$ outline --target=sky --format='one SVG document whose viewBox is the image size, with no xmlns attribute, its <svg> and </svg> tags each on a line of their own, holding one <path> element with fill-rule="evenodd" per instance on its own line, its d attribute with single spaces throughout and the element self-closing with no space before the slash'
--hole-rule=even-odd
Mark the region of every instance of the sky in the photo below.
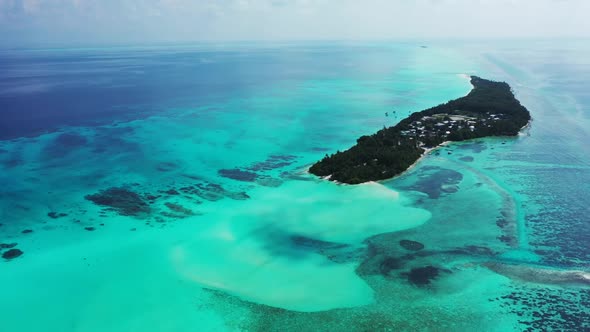
<svg viewBox="0 0 590 332">
<path fill-rule="evenodd" d="M 162 42 L 266 40 L 346 40 L 421 39 L 569 38 L 590 37 L 590 1 L 586 0 L 0 0 L 0 46 L 55 44 L 116 44 Z"/>
</svg>

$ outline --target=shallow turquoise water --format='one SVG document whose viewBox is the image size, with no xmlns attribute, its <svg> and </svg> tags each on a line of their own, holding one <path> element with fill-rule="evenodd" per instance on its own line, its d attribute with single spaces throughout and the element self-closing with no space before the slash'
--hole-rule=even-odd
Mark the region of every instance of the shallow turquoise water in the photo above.
<svg viewBox="0 0 590 332">
<path fill-rule="evenodd" d="M 28 119 L 10 113 L 2 118 L 5 140 L 0 141 L 2 167 L 0 197 L 0 243 L 17 243 L 24 256 L 0 263 L 0 281 L 3 297 L 0 310 L 3 327 L 21 331 L 53 330 L 57 331 L 318 330 L 520 330 L 537 327 L 588 329 L 590 290 L 570 271 L 588 271 L 590 227 L 585 217 L 590 195 L 584 183 L 590 180 L 588 93 L 578 87 L 590 79 L 584 44 L 555 45 L 532 42 L 526 45 L 432 45 L 426 49 L 410 44 L 294 45 L 256 45 L 222 48 L 206 46 L 176 48 L 20 51 L 3 52 L 3 65 L 11 70 L 0 83 L 3 109 L 45 105 L 48 113 L 64 115 L 60 121 L 45 121 L 42 115 L 31 116 L 28 127 L 18 126 Z M 341 186 L 308 176 L 304 169 L 327 153 L 350 146 L 357 137 L 394 123 L 408 114 L 466 94 L 471 86 L 460 74 L 473 74 L 508 81 L 535 119 L 519 138 L 497 138 L 451 145 L 433 152 L 402 177 L 375 185 Z M 123 187 L 139 194 L 149 205 L 149 210 L 136 216 L 125 216 L 92 203 L 84 197 L 111 187 Z M 425 247 L 417 252 L 400 246 L 400 240 L 419 241 Z M 76 94 L 87 97 L 72 106 L 62 99 Z M 53 219 L 50 212 L 68 214 Z"/>
</svg>

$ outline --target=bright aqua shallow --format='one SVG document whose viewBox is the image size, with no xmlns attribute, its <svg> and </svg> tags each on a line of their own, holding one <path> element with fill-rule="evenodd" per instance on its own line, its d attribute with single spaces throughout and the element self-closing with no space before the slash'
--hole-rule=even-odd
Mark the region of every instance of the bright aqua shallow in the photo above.
<svg viewBox="0 0 590 332">
<path fill-rule="evenodd" d="M 0 266 L 3 299 L 0 312 L 4 327 L 21 331 L 53 330 L 57 331 L 318 330 L 520 330 L 530 326 L 566 327 L 553 312 L 567 313 L 574 328 L 588 323 L 589 287 L 532 277 L 524 278 L 517 271 L 540 268 L 555 274 L 586 269 L 590 256 L 584 241 L 590 233 L 583 211 L 590 199 L 587 188 L 577 185 L 590 179 L 590 155 L 587 150 L 589 98 L 578 86 L 588 80 L 586 49 L 577 44 L 554 46 L 531 42 L 524 51 L 519 45 L 475 46 L 431 45 L 427 50 L 411 44 L 295 45 L 284 46 L 254 45 L 220 49 L 206 46 L 136 50 L 116 49 L 4 53 L 0 100 L 2 110 L 33 106 L 36 113 L 28 119 L 8 112 L 1 118 L 6 140 L 0 142 L 2 174 L 0 243 L 16 242 L 25 255 Z M 508 81 L 535 118 L 531 129 L 517 139 L 491 139 L 452 145 L 428 156 L 417 167 L 398 179 L 359 187 L 341 186 L 305 175 L 305 168 L 326 153 L 351 146 L 356 137 L 392 124 L 409 113 L 465 94 L 469 88 L 464 73 Z M 159 195 L 146 218 L 123 217 L 92 204 L 83 197 L 113 186 L 125 186 L 142 195 Z M 211 182 L 233 192 L 245 192 L 250 199 L 209 201 L 179 188 Z M 220 176 L 219 170 L 238 167 L 256 171 L 257 181 L 238 181 Z M 411 283 L 411 270 L 429 266 L 438 268 L 439 274 L 427 284 Z M 404 239 L 422 242 L 426 248 L 416 253 L 398 245 Z M 167 203 L 178 204 L 193 214 L 177 218 Z M 49 218 L 48 212 L 68 213 L 59 219 Z M 534 313 L 549 313 L 541 322 Z M 556 63 L 553 54 L 560 54 L 564 60 Z M 45 121 L 42 110 L 50 113 L 50 121 Z M 181 194 L 166 194 L 172 188 Z"/>
</svg>

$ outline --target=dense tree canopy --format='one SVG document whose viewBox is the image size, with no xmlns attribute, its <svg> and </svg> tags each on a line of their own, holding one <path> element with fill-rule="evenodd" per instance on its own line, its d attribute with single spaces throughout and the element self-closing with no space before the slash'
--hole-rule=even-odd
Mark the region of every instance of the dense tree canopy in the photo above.
<svg viewBox="0 0 590 332">
<path fill-rule="evenodd" d="M 474 87 L 468 95 L 420 112 L 414 113 L 393 127 L 385 128 L 372 135 L 359 137 L 356 145 L 346 151 L 328 155 L 311 167 L 310 172 L 318 176 L 330 176 L 330 180 L 351 184 L 355 184 L 390 178 L 401 173 L 411 166 L 425 152 L 424 147 L 434 147 L 445 141 L 458 141 L 489 136 L 515 136 L 529 122 L 530 116 L 528 111 L 515 97 L 507 83 L 490 81 L 472 75 L 471 82 Z"/>
</svg>

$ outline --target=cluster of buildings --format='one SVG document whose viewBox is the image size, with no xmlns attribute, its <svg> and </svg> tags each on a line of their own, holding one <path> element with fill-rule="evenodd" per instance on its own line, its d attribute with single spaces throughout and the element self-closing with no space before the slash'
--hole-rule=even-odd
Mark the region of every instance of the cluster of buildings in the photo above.
<svg viewBox="0 0 590 332">
<path fill-rule="evenodd" d="M 409 124 L 406 130 L 401 131 L 401 135 L 408 136 L 412 139 L 415 137 L 418 139 L 423 138 L 432 138 L 436 137 L 445 138 L 453 132 L 465 129 L 464 130 L 474 131 L 478 128 L 486 127 L 491 127 L 491 123 L 504 117 L 500 114 L 493 114 L 487 113 L 483 116 L 451 115 L 443 113 L 430 116 L 425 116 Z"/>
</svg>

